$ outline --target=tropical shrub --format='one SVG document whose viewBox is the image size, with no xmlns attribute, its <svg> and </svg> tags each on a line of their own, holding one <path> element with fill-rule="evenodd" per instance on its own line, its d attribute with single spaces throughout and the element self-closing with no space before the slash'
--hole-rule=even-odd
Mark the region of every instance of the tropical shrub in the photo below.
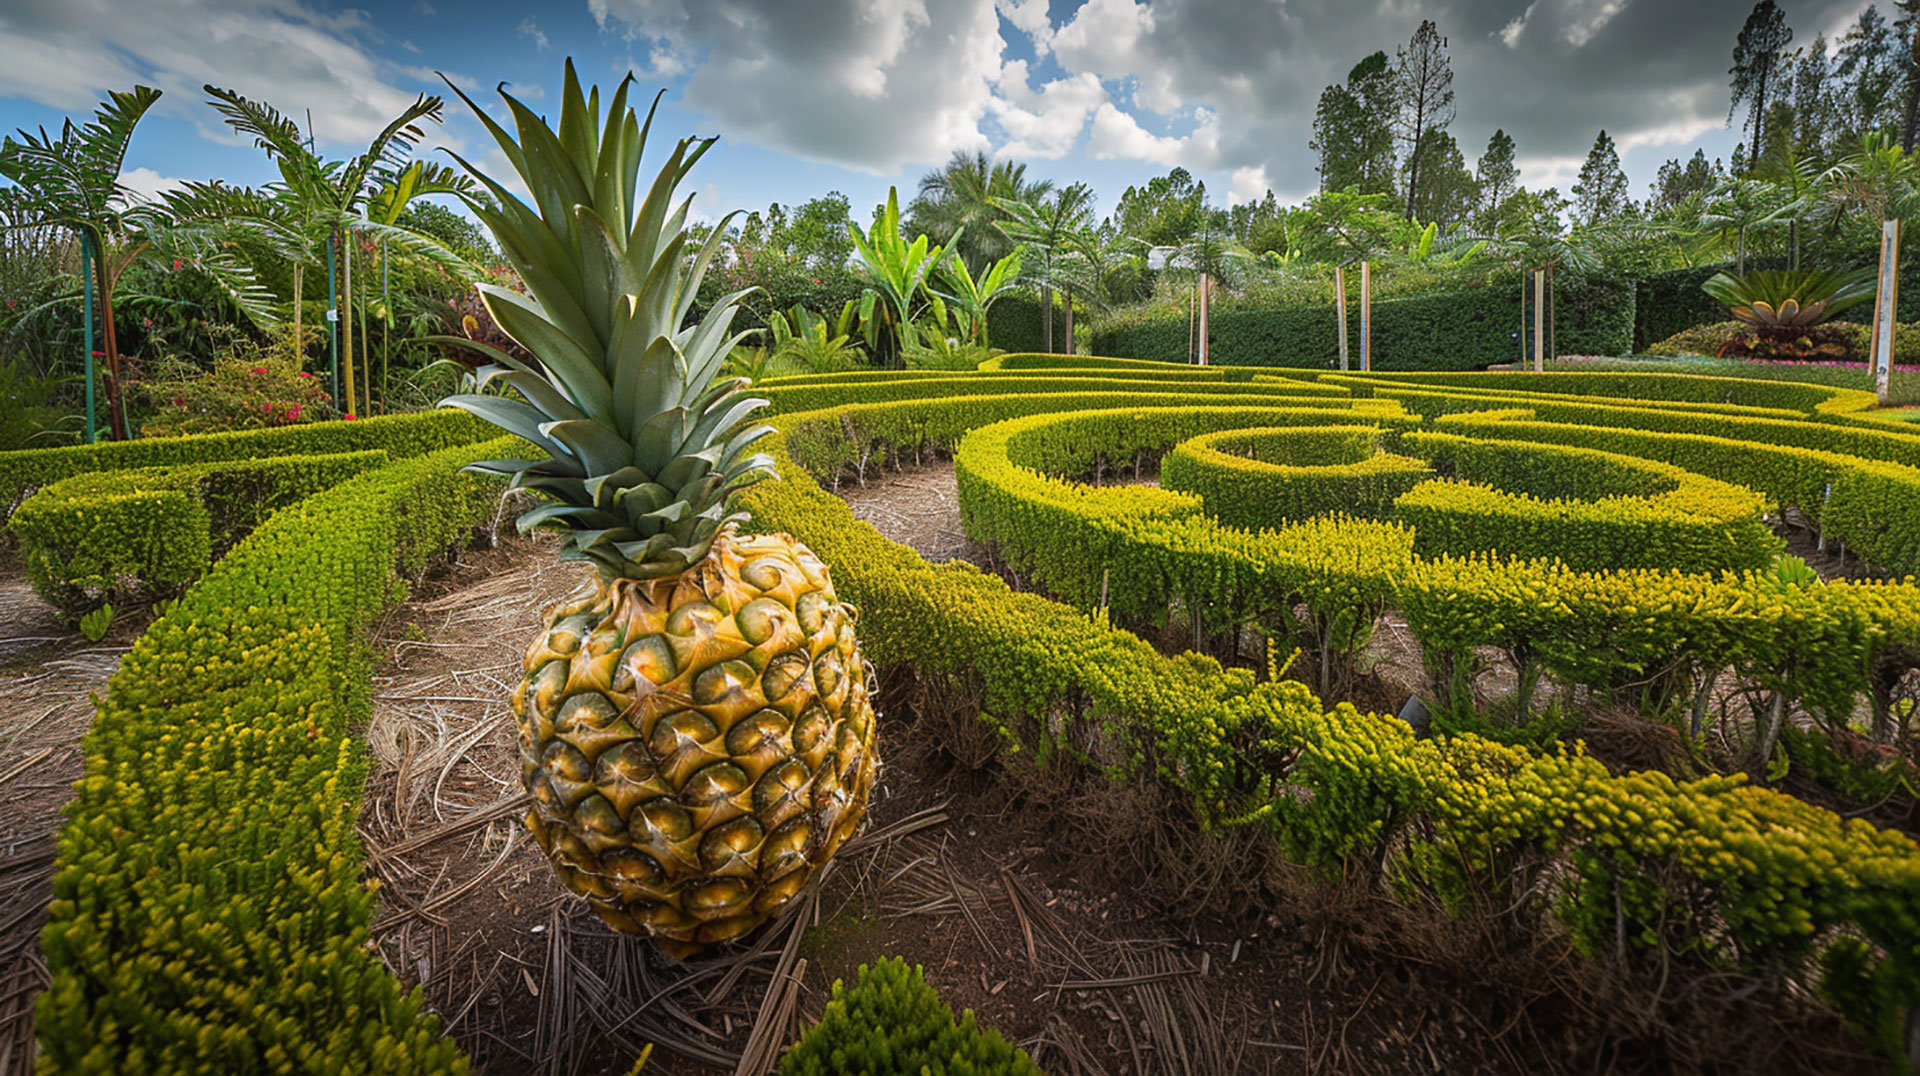
<svg viewBox="0 0 1920 1076">
<path fill-rule="evenodd" d="M 223 343 L 210 371 L 178 368 L 146 382 L 141 389 L 152 415 L 141 426 L 142 437 L 164 437 L 287 426 L 333 417 L 324 377 L 303 369 L 295 357 L 231 338 Z"/>
<path fill-rule="evenodd" d="M 1849 273 L 1826 271 L 1758 270 L 1739 276 L 1722 272 L 1708 279 L 1702 286 L 1708 294 L 1725 305 L 1734 317 L 1771 336 L 1788 336 L 1822 323 L 1875 297 L 1873 272 Z"/>
<path fill-rule="evenodd" d="M 922 969 L 894 957 L 872 966 L 862 965 L 852 988 L 836 980 L 822 1021 L 807 1031 L 782 1057 L 777 1070 L 783 1076 L 835 1076 L 857 1073 L 867 1076 L 919 1076 L 931 1072 L 960 1076 L 1041 1076 L 1024 1050 L 1015 1049 L 997 1031 L 981 1028 L 970 1009 L 958 1018 L 926 981 Z"/>
</svg>

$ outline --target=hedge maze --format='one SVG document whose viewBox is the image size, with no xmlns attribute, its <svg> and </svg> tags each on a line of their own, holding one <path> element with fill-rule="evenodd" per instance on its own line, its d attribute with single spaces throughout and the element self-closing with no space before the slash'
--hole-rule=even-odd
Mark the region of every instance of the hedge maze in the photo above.
<svg viewBox="0 0 1920 1076">
<path fill-rule="evenodd" d="M 1584 707 L 1619 707 L 1692 735 L 1734 726 L 1762 776 L 1786 762 L 1855 800 L 1912 795 L 1920 653 L 1920 439 L 1865 417 L 1871 395 L 1796 384 L 1645 374 L 1312 374 L 1014 354 L 964 376 L 851 373 L 766 382 L 779 432 L 768 441 L 783 477 L 743 496 L 757 528 L 792 532 L 832 567 L 875 663 L 977 682 L 981 715 L 1038 765 L 1100 764 L 1170 785 L 1208 827 L 1264 827 L 1297 864 L 1330 875 L 1365 861 L 1404 883 L 1462 897 L 1529 872 L 1540 928 L 1565 930 L 1595 960 L 1665 947 L 1734 971 L 1783 969 L 1844 1012 L 1890 1056 L 1904 1055 L 1920 987 L 1920 849 L 1911 837 L 1728 773 L 1621 772 L 1551 732 Z M 121 664 L 86 741 L 87 769 L 59 839 L 54 903 L 43 941 L 54 983 L 38 1009 L 46 1072 L 464 1072 L 462 1053 L 366 944 L 373 899 L 358 835 L 375 622 L 429 563 L 495 519 L 499 489 L 460 467 L 516 452 L 460 416 L 434 415 L 0 456 L 0 498 L 37 586 L 71 616 L 116 593 L 180 594 Z M 964 525 L 1021 585 L 962 564 L 932 564 L 853 518 L 834 485 L 951 453 Z M 859 1021 L 910 1009 L 930 1056 L 1008 1061 L 1005 1043 L 944 1012 L 902 968 L 870 973 L 893 1001 L 835 1000 L 833 1042 L 865 1042 Z M 1345 703 L 1384 616 L 1416 639 L 1433 734 Z M 1844 548 L 1879 575 L 1829 583 L 1780 553 L 1783 516 Z M 1505 663 L 1515 686 L 1497 699 L 1475 686 L 1490 663 Z M 788 1070 L 818 1071 L 819 1037 Z M 112 527 L 117 557 L 85 538 Z M 1148 644 L 1178 634 L 1200 655 Z"/>
</svg>

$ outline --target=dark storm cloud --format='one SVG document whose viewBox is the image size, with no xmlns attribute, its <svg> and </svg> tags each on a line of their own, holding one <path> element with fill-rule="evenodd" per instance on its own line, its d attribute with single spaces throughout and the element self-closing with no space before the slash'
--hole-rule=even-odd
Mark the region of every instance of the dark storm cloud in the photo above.
<svg viewBox="0 0 1920 1076">
<path fill-rule="evenodd" d="M 810 157 L 882 171 L 1004 139 L 1020 154 L 1064 153 L 1081 130 L 1091 157 L 1185 162 L 1191 168 L 1235 171 L 1285 193 L 1302 194 L 1316 183 L 1308 142 L 1318 94 L 1366 54 L 1402 47 L 1423 18 L 1433 19 L 1450 44 L 1459 115 L 1452 129 L 1471 158 L 1497 126 L 1515 136 L 1529 183 L 1562 182 L 1604 126 L 1624 149 L 1660 145 L 1676 152 L 1725 120 L 1731 48 L 1752 0 L 1456 0 L 1446 3 L 1360 0 L 1089 0 L 1058 26 L 1044 26 L 1031 0 L 1001 0 L 999 9 L 1065 70 L 1072 91 L 1046 94 L 1047 79 L 1029 80 L 1028 64 L 1003 69 L 1002 27 L 990 0 L 589 0 L 603 24 L 634 34 L 660 74 L 689 71 L 687 99 L 745 138 Z M 1862 0 L 1812 0 L 1785 4 L 1800 43 L 1858 13 Z M 1092 75 L 1105 84 L 1113 100 L 1103 101 Z"/>
</svg>

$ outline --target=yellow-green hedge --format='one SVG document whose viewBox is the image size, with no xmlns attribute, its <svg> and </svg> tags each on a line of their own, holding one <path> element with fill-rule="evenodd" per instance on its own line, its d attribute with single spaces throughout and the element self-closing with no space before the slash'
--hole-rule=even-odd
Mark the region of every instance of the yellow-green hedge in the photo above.
<svg viewBox="0 0 1920 1076">
<path fill-rule="evenodd" d="M 257 430 L 0 452 L 0 521 L 7 517 L 30 492 L 60 479 L 84 473 L 220 461 L 380 450 L 395 458 L 416 456 L 454 445 L 493 438 L 498 431 L 464 412 L 439 411 L 378 417 L 351 422 L 325 422 Z"/>
<path fill-rule="evenodd" d="M 1389 514 L 1396 498 L 1432 476 L 1432 468 L 1425 461 L 1380 450 L 1378 427 L 1333 426 L 1229 430 L 1199 435 L 1176 446 L 1161 463 L 1161 487 L 1200 495 L 1207 512 L 1225 525 L 1256 530 L 1336 512 L 1374 518 Z"/>
<path fill-rule="evenodd" d="M 1344 400 L 1350 395 L 1344 387 L 1295 382 L 1230 382 L 1213 380 L 1136 377 L 1127 372 L 1089 376 L 1070 371 L 1044 374 L 965 374 L 944 378 L 904 378 L 819 384 L 771 384 L 756 387 L 755 393 L 770 400 L 778 412 L 797 413 L 852 403 L 885 402 L 954 395 L 1002 395 L 1010 393 L 1101 393 L 1177 391 L 1200 395 L 1326 398 Z"/>
<path fill-rule="evenodd" d="M 130 596 L 154 597 L 174 592 L 201 576 L 215 559 L 276 510 L 389 461 L 385 450 L 233 461 L 82 474 L 57 481 L 25 500 L 8 524 L 20 545 L 28 577 L 41 598 L 75 620 L 106 602 L 119 602 Z"/>
<path fill-rule="evenodd" d="M 1716 950 L 1723 958 L 1789 970 L 1848 1000 L 1870 1033 L 1885 1034 L 1920 990 L 1920 849 L 1908 838 L 1730 778 L 1677 783 L 1657 773 L 1615 777 L 1594 760 L 1575 755 L 1540 755 L 1467 736 L 1419 741 L 1403 723 L 1339 707 L 1329 714 L 1296 682 L 1264 683 L 1200 657 L 1164 658 L 1134 637 L 958 563 L 936 566 L 885 540 L 787 462 L 783 481 L 746 494 L 759 525 L 793 532 L 831 564 L 839 589 L 863 607 L 863 626 L 875 660 L 977 678 L 984 712 L 1032 749 L 1100 727 L 1133 746 L 1136 760 L 1187 791 L 1204 819 L 1271 825 L 1295 859 L 1334 872 L 1346 861 L 1394 861 L 1445 886 L 1509 883 L 1505 871 L 1543 855 L 1558 866 L 1541 872 L 1563 920 L 1593 952 L 1676 941 Z M 1028 471 L 1024 481 L 1050 495 L 1031 499 L 1030 535 L 1058 523 L 1093 567 L 1076 573 L 1083 596 L 1107 573 L 1116 592 L 1131 575 L 1170 571 L 1179 557 L 1232 559 L 1200 541 L 1193 517 L 1160 514 L 1137 524 L 1127 512 L 1081 518 L 1064 483 Z M 1322 522 L 1294 532 L 1294 570 L 1376 577 L 1367 544 Z M 1552 615 L 1569 613 L 1503 564 L 1427 561 L 1429 591 L 1491 585 Z M 1618 598 L 1661 573 L 1584 574 L 1546 567 L 1574 585 L 1618 581 L 1619 592 L 1585 610 L 1632 626 L 1646 619 L 1646 605 Z M 981 430 L 961 445 L 960 468 L 996 466 L 1018 421 Z M 1122 548 L 1143 549 L 1142 532 L 1157 532 L 1160 561 L 1101 559 Z M 1731 616 L 1732 626 L 1789 619 L 1801 611 L 1761 606 L 1754 617 Z M 1737 592 L 1743 583 L 1664 573 L 1665 579 Z M 1699 917 L 1667 914 L 1682 901 L 1698 905 Z M 793 416 L 781 424 L 829 422 L 832 416 Z M 1896 587 L 1873 587 L 1859 589 L 1890 600 Z M 1390 525 L 1352 524 L 1385 536 Z M 1277 555 L 1290 549 L 1279 540 L 1262 548 Z M 1920 603 L 1910 586 L 1896 600 Z M 1109 550 L 1086 545 L 1107 536 Z"/>
<path fill-rule="evenodd" d="M 1421 483 L 1394 502 L 1395 515 L 1415 530 L 1414 552 L 1425 557 L 1493 551 L 1508 559 L 1557 559 L 1576 569 L 1681 568 L 1698 571 L 1764 568 L 1784 546 L 1761 519 L 1766 500 L 1756 492 L 1666 464 L 1583 448 L 1415 431 L 1400 438 L 1404 451 L 1428 461 L 1446 479 Z"/>
<path fill-rule="evenodd" d="M 468 1062 L 439 1032 L 418 991 L 403 989 L 368 941 L 373 895 L 356 826 L 367 759 L 354 734 L 370 717 L 371 628 L 431 556 L 464 540 L 496 508 L 498 484 L 458 472 L 465 463 L 514 452 L 513 439 L 439 451 L 372 471 L 279 512 L 231 551 L 136 643 L 113 678 L 85 742 L 86 768 L 59 836 L 50 918 L 41 938 L 52 981 L 36 1012 L 42 1073 L 459 1073 Z"/>
</svg>

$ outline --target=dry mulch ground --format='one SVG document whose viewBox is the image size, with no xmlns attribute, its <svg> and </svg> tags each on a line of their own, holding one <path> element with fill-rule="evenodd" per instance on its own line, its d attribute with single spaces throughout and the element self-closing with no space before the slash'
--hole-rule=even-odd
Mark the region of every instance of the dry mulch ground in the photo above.
<svg viewBox="0 0 1920 1076">
<path fill-rule="evenodd" d="M 508 695 L 540 611 L 576 586 L 578 569 L 554 563 L 546 542 L 513 538 L 494 550 L 472 551 L 389 619 L 371 739 L 377 760 L 364 823 L 382 893 L 375 934 L 392 967 L 425 990 L 482 1072 L 625 1073 L 647 1042 L 658 1044 L 649 1073 L 759 1073 L 823 1007 L 833 980 L 852 979 L 859 965 L 895 954 L 922 966 L 950 1004 L 973 1010 L 1056 1074 L 1713 1071 L 1669 1056 L 1658 1033 L 1619 1013 L 1582 1012 L 1553 986 L 1569 957 L 1562 939 L 1525 940 L 1520 954 L 1477 950 L 1512 940 L 1375 930 L 1370 946 L 1355 945 L 1336 923 L 1355 916 L 1336 890 L 1312 889 L 1290 910 L 1241 906 L 1234 915 L 1194 914 L 1173 880 L 1112 851 L 1158 824 L 1136 795 L 1063 802 L 1047 773 L 1003 771 L 969 713 L 956 720 L 951 692 L 894 676 L 881 684 L 883 770 L 866 834 L 843 851 L 800 909 L 735 949 L 679 964 L 603 926 L 562 890 L 521 830 Z M 959 534 L 950 463 L 842 488 L 855 513 L 930 556 L 985 560 L 985 552 Z M 1863 1064 L 1815 1020 L 1790 1059 L 1761 1037 L 1760 1058 L 1726 1056 L 1745 1072 L 1792 1071 L 1810 1055 L 1846 1068 Z M 1234 860 L 1236 844 L 1183 832 L 1177 821 L 1159 836 L 1211 857 L 1230 887 L 1263 873 L 1259 862 Z M 1383 906 L 1378 893 L 1354 895 L 1357 907 Z"/>
<path fill-rule="evenodd" d="M 553 561 L 549 542 L 513 538 L 497 550 L 472 552 L 389 619 L 369 741 L 376 760 L 362 823 L 382 886 L 374 934 L 389 963 L 409 982 L 419 982 L 483 1072 L 624 1073 L 647 1041 L 659 1044 L 649 1073 L 758 1072 L 822 1007 L 834 979 L 852 979 L 860 964 L 896 954 L 920 965 L 955 1008 L 971 1008 L 1057 1073 L 1234 1073 L 1328 1071 L 1436 1071 L 1443 1064 L 1489 1071 L 1476 1019 L 1415 973 L 1346 960 L 1293 924 L 1194 921 L 1167 916 L 1141 894 L 1150 880 L 1104 877 L 1049 845 L 1054 822 L 932 742 L 936 735 L 889 691 L 881 731 L 885 762 L 867 834 L 842 853 L 806 908 L 734 951 L 677 965 L 638 940 L 613 935 L 562 890 L 520 827 L 512 718 L 504 700 L 517 674 L 521 642 L 539 627 L 539 610 L 573 589 L 579 569 Z"/>
<path fill-rule="evenodd" d="M 0 679 L 8 705 L 0 708 L 0 1076 L 30 1073 L 35 1056 L 33 1006 L 49 980 L 38 942 L 51 892 L 55 835 L 73 784 L 84 771 L 81 744 L 95 712 L 93 693 L 101 692 L 123 656 L 149 620 L 144 610 L 124 609 L 105 638 L 95 644 L 63 624 L 29 587 L 16 565 L 0 565 Z"/>
</svg>

